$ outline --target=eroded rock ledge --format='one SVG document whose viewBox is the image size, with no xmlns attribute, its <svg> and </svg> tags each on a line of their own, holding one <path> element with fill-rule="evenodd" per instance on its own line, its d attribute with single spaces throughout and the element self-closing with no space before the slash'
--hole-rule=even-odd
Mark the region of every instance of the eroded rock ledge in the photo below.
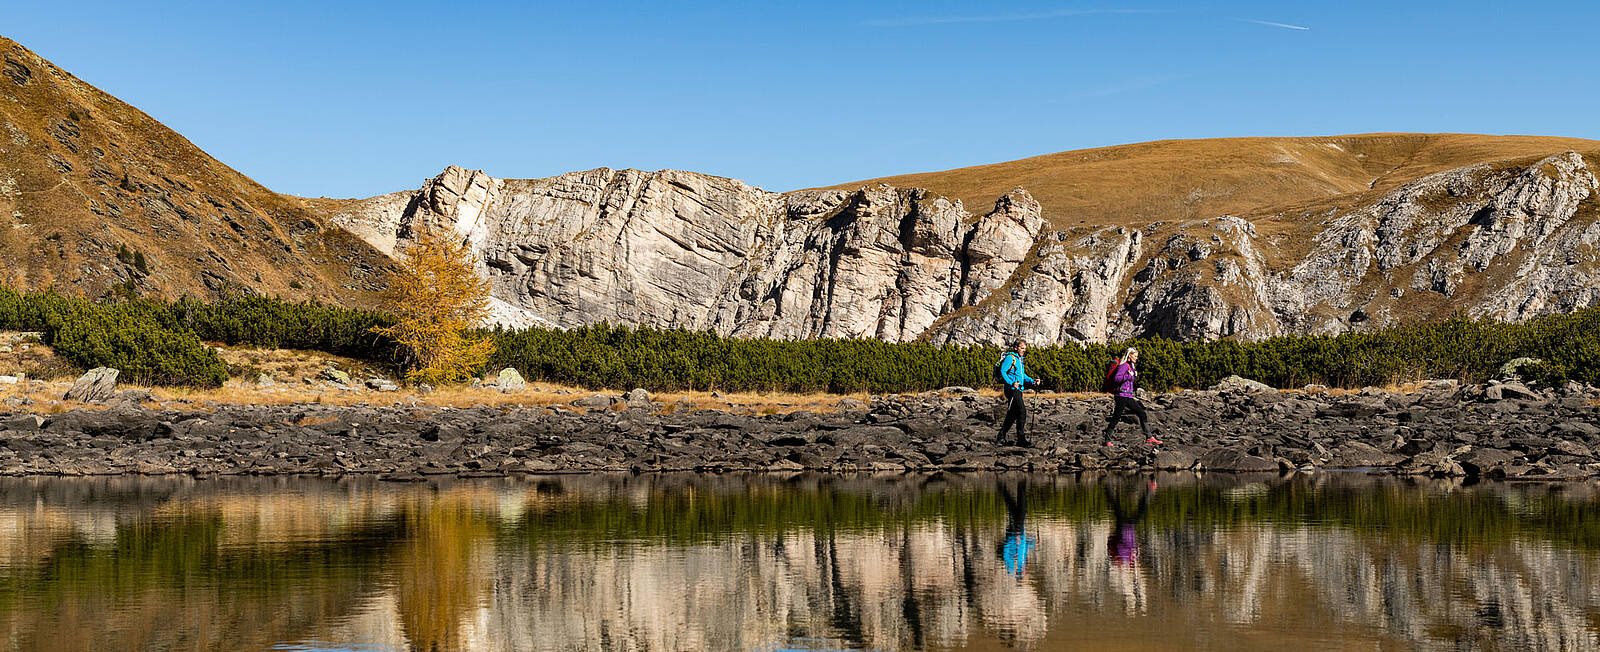
<svg viewBox="0 0 1600 652">
<path fill-rule="evenodd" d="M 596 471 L 785 470 L 873 471 L 1030 469 L 1065 472 L 1101 468 L 1148 468 L 1243 472 L 1375 467 L 1402 473 L 1541 480 L 1583 480 L 1600 474 L 1600 389 L 1575 385 L 1537 392 L 1515 383 L 1463 387 L 1437 381 L 1414 393 L 1357 393 L 1194 391 L 1150 396 L 1147 402 L 1164 445 L 1152 448 L 1139 441 L 1136 425 L 1122 424 L 1118 447 L 1101 447 L 1098 434 L 1110 407 L 1107 397 L 1033 399 L 1036 424 L 1030 449 L 993 444 L 1000 402 L 967 389 L 875 398 L 870 404 L 845 400 L 837 413 L 752 414 L 709 410 L 681 411 L 636 392 L 623 396 L 591 396 L 557 408 L 443 408 L 426 406 L 350 407 L 305 404 L 285 406 L 224 406 L 212 411 L 157 410 L 131 405 L 47 415 L 11 413 L 0 416 L 0 474 L 379 474 L 398 481 L 436 474 L 467 475 Z"/>
</svg>

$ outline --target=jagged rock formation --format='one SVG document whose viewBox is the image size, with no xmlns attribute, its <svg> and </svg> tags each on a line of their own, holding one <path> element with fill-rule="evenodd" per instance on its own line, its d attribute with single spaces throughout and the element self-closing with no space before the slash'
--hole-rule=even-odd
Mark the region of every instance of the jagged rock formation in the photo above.
<svg viewBox="0 0 1600 652">
<path fill-rule="evenodd" d="M 1443 317 L 1455 311 L 1513 321 L 1600 304 L 1600 227 L 1596 178 L 1586 157 L 1572 151 L 1531 159 L 1481 163 L 1425 176 L 1388 191 L 1343 195 L 1291 211 L 1128 226 L 1049 228 L 1040 204 L 1022 187 L 1001 196 L 990 212 L 975 218 L 961 204 L 922 190 L 887 186 L 771 193 L 728 179 L 678 171 L 595 170 L 536 180 L 504 180 L 453 166 L 417 190 L 350 203 L 332 219 L 387 253 L 396 253 L 421 228 L 451 228 L 480 254 L 496 296 L 496 320 L 515 325 L 577 326 L 603 322 L 706 330 L 739 337 L 869 337 L 896 341 L 995 342 L 1018 336 L 1038 345 L 1157 335 L 1178 339 L 1233 337 L 1252 339 L 1287 333 L 1331 333 Z"/>
<path fill-rule="evenodd" d="M 1022 189 L 1001 197 L 992 212 L 974 221 L 961 205 L 919 190 L 882 186 L 850 192 L 831 190 L 776 194 L 733 180 L 677 171 L 595 170 L 539 180 L 503 180 L 452 167 L 414 193 L 389 195 L 354 204 L 333 218 L 383 251 L 397 251 L 420 228 L 451 228 L 479 252 L 498 299 L 522 312 L 521 322 L 568 327 L 601 322 L 704 329 L 738 337 L 873 337 L 899 341 L 916 339 L 945 314 L 982 301 L 1008 280 L 1030 252 L 1042 223 L 1038 204 Z"/>
</svg>

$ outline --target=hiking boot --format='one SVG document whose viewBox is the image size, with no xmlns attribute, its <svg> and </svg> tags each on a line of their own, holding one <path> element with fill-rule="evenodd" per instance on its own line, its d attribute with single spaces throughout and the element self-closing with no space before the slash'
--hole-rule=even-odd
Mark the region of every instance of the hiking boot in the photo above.
<svg viewBox="0 0 1600 652">
<path fill-rule="evenodd" d="M 1031 441 L 1025 438 L 1020 438 L 1015 445 L 1019 447 L 1027 448 L 1031 447 Z"/>
<path fill-rule="evenodd" d="M 1116 446 L 1116 443 L 1112 441 L 1105 441 L 1103 445 L 1106 447 L 1112 447 Z"/>
<path fill-rule="evenodd" d="M 1159 445 L 1165 442 L 1162 441 L 1153 436 L 1148 436 L 1145 442 L 1151 445 Z"/>
</svg>

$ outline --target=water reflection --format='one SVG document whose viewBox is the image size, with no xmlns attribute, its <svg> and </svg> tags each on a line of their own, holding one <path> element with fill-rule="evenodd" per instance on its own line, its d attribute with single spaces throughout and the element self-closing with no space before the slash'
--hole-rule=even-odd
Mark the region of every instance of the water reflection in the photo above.
<svg viewBox="0 0 1600 652">
<path fill-rule="evenodd" d="M 393 485 L 366 479 L 234 479 L 228 480 L 0 479 L 0 633 L 13 649 L 641 649 L 1052 649 L 1063 645 L 1195 647 L 1580 648 L 1600 647 L 1600 521 L 1594 485 L 1464 485 L 1332 473 L 1269 479 L 1181 476 L 571 476 Z"/>
</svg>

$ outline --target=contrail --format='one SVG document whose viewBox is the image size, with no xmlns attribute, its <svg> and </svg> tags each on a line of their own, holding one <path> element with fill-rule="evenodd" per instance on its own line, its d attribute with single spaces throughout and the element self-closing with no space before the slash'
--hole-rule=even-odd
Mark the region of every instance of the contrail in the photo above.
<svg viewBox="0 0 1600 652">
<path fill-rule="evenodd" d="M 1310 30 L 1309 27 L 1295 25 L 1269 21 L 1253 19 L 1244 19 L 1248 22 L 1269 26 L 1295 30 Z"/>
</svg>

